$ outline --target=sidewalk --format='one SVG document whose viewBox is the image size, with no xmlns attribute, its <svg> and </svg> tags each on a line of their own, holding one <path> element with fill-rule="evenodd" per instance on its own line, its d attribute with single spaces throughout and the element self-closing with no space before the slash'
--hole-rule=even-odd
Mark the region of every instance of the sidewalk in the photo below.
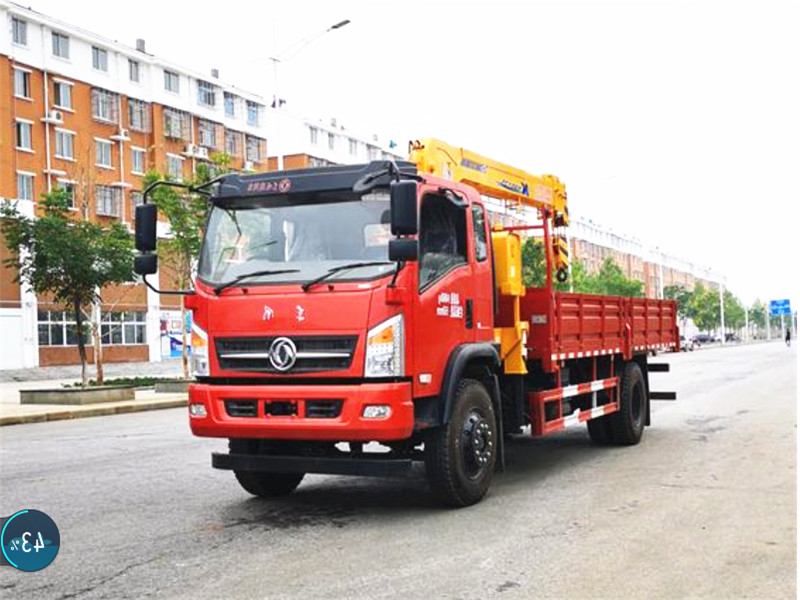
<svg viewBox="0 0 800 600">
<path fill-rule="evenodd" d="M 20 404 L 20 390 L 39 389 L 60 389 L 63 385 L 80 382 L 81 365 L 62 366 L 0 371 L 0 426 L 107 415 L 185 406 L 187 402 L 187 395 L 183 393 L 156 394 L 153 389 L 145 388 L 136 391 L 135 400 L 108 402 L 86 405 Z M 178 378 L 182 376 L 181 359 L 171 359 L 158 363 L 113 363 L 104 365 L 104 375 L 106 380 L 124 377 L 147 376 Z M 95 372 L 94 365 L 87 365 L 88 378 L 94 378 Z"/>
</svg>

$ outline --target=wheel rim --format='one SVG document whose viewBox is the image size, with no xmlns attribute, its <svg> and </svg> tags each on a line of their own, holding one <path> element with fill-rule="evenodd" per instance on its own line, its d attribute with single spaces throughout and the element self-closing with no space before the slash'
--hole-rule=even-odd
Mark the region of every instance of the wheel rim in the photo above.
<svg viewBox="0 0 800 600">
<path fill-rule="evenodd" d="M 493 454 L 493 430 L 490 423 L 479 412 L 471 411 L 463 423 L 461 435 L 462 443 L 462 456 L 466 475 L 471 479 L 478 479 L 489 467 Z"/>
</svg>

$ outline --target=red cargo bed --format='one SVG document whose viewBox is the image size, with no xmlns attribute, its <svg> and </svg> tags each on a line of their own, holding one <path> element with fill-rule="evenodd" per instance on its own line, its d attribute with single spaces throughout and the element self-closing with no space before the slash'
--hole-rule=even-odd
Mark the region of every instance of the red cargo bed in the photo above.
<svg viewBox="0 0 800 600">
<path fill-rule="evenodd" d="M 557 361 L 621 353 L 626 360 L 632 358 L 633 354 L 657 349 L 676 350 L 679 342 L 676 321 L 676 305 L 675 301 L 557 292 L 552 293 L 543 288 L 528 288 L 520 304 L 521 319 L 531 324 L 527 341 L 528 359 L 540 360 L 544 370 L 548 372 L 555 370 Z"/>
</svg>

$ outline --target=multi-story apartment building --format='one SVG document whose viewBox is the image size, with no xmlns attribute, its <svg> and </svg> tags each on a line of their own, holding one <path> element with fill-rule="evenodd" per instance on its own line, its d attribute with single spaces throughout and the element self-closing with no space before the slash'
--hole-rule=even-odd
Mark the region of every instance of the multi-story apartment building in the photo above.
<svg viewBox="0 0 800 600">
<path fill-rule="evenodd" d="M 142 199 L 142 180 L 151 168 L 177 180 L 191 177 L 198 163 L 209 161 L 215 151 L 230 154 L 232 167 L 241 170 L 267 169 L 266 106 L 259 96 L 222 82 L 214 69 L 207 75 L 178 66 L 146 52 L 144 40 L 138 40 L 134 49 L 6 1 L 0 0 L 0 200 L 14 200 L 25 214 L 34 215 L 41 195 L 60 187 L 70 191 L 76 215 L 103 223 L 119 221 L 132 227 L 134 208 Z M 0 269 L 0 369 L 78 362 L 75 325 L 68 312 L 12 282 L 14 269 Z M 169 297 L 159 298 L 140 284 L 103 290 L 103 328 L 106 360 L 155 360 L 162 357 L 163 332 L 175 318 L 176 303 Z M 9 257 L 5 244 L 0 242 L 0 259 Z"/>
<path fill-rule="evenodd" d="M 176 179 L 190 179 L 198 164 L 210 161 L 216 151 L 231 156 L 231 167 L 244 172 L 276 169 L 278 160 L 267 156 L 267 131 L 281 142 L 278 148 L 287 169 L 400 157 L 393 142 L 347 131 L 333 121 L 325 124 L 268 107 L 260 96 L 223 82 L 214 68 L 204 74 L 175 64 L 148 53 L 142 39 L 132 48 L 10 2 L 0 0 L 0 201 L 15 201 L 23 213 L 34 216 L 41 195 L 60 187 L 70 191 L 76 215 L 102 223 L 121 222 L 132 229 L 135 206 L 142 201 L 143 176 L 152 169 Z M 0 266 L 0 369 L 78 363 L 75 322 L 64 309 L 13 282 L 14 269 Z M 156 360 L 175 352 L 173 337 L 181 322 L 175 297 L 157 295 L 139 283 L 103 290 L 102 325 L 105 361 Z M 158 275 L 162 289 L 174 288 L 166 269 Z M 0 238 L 0 260 L 9 258 L 5 244 Z"/>
<path fill-rule="evenodd" d="M 615 232 L 588 219 L 573 216 L 569 230 L 571 256 L 584 264 L 590 273 L 596 273 L 604 261 L 609 256 L 613 258 L 628 278 L 644 282 L 646 297 L 663 298 L 663 288 L 673 285 L 680 285 L 689 290 L 693 289 L 696 282 L 700 282 L 707 288 L 716 289 L 722 280 L 721 275 L 706 267 L 676 256 L 663 250 L 646 245 L 641 240 Z"/>
<path fill-rule="evenodd" d="M 355 164 L 384 159 L 401 160 L 406 159 L 405 148 L 401 148 L 395 141 L 381 137 L 377 134 L 366 135 L 344 127 L 333 118 L 326 122 L 293 114 L 288 111 L 283 110 L 270 112 L 272 148 L 283 156 L 283 168 L 287 169 L 325 166 L 335 164 Z M 270 155 L 269 162 L 270 171 L 278 168 L 278 162 L 276 157 Z"/>
</svg>

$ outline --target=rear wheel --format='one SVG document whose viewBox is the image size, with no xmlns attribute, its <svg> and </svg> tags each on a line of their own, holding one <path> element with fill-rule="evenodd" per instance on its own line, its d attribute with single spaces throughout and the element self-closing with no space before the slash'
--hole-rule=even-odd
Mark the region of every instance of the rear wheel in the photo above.
<svg viewBox="0 0 800 600">
<path fill-rule="evenodd" d="M 251 471 L 241 471 L 235 470 L 234 475 L 243 489 L 254 496 L 263 497 L 278 497 L 290 494 L 298 487 L 304 477 L 304 473 L 278 473 Z M 259 440 L 235 439 L 229 439 L 229 449 L 232 454 L 258 454 L 260 449 Z"/>
<path fill-rule="evenodd" d="M 608 416 L 608 423 L 611 436 L 611 443 L 619 445 L 633 445 L 638 444 L 642 436 L 645 424 L 647 407 L 646 387 L 641 369 L 637 363 L 629 362 L 625 366 L 622 378 L 620 392 L 620 407 L 618 411 Z"/>
<path fill-rule="evenodd" d="M 428 433 L 425 442 L 425 459 L 427 476 L 432 490 L 439 500 L 450 506 L 462 507 L 474 504 L 481 500 L 489 488 L 492 479 L 496 461 L 497 428 L 495 415 L 489 394 L 484 386 L 476 380 L 465 379 L 460 382 L 454 400 L 454 409 L 449 423 Z"/>
</svg>

